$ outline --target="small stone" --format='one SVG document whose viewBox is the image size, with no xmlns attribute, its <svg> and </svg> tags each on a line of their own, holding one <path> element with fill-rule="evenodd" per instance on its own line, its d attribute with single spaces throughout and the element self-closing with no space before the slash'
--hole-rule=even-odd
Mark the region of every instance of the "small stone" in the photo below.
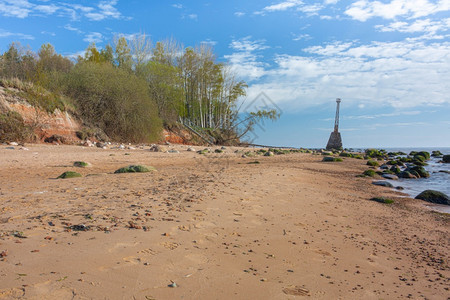
<svg viewBox="0 0 450 300">
<path fill-rule="evenodd" d="M 374 181 L 371 183 L 378 186 L 388 187 L 392 187 L 394 186 L 390 183 L 386 181 Z"/>
<path fill-rule="evenodd" d="M 177 287 L 177 284 L 174 282 L 172 282 L 172 283 L 168 285 L 168 287 L 175 288 Z"/>
</svg>

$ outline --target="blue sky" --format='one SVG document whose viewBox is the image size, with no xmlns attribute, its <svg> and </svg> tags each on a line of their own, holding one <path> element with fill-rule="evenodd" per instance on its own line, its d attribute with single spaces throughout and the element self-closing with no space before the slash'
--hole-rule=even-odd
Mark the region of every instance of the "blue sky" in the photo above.
<svg viewBox="0 0 450 300">
<path fill-rule="evenodd" d="M 172 36 L 187 47 L 209 42 L 214 47 L 218 60 L 230 63 L 237 74 L 249 84 L 247 103 L 254 103 L 256 107 L 273 106 L 281 110 L 281 119 L 275 123 L 265 122 L 255 132 L 255 142 L 263 144 L 311 147 L 324 147 L 334 124 L 335 98 L 342 98 L 340 129 L 345 147 L 450 147 L 450 0 L 334 0 L 312 1 L 289 0 L 259 1 L 162 1 L 114 0 L 104 1 L 0 0 L 0 50 L 4 52 L 12 41 L 19 41 L 37 51 L 42 43 L 52 43 L 58 52 L 70 56 L 81 53 L 93 41 L 101 48 L 111 42 L 115 35 L 122 34 L 127 37 L 145 32 L 155 42 Z M 261 103 L 261 95 L 267 96 Z"/>
</svg>

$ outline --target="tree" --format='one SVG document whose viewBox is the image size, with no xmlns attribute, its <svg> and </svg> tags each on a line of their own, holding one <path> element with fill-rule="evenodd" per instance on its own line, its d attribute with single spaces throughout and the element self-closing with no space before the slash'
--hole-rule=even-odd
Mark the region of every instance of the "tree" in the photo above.
<svg viewBox="0 0 450 300">
<path fill-rule="evenodd" d="M 125 37 L 118 37 L 120 38 L 115 37 L 114 42 L 115 53 L 115 57 L 116 65 L 120 68 L 127 70 L 131 70 L 132 68 L 132 62 L 131 49 L 130 49 L 126 40 Z"/>
</svg>

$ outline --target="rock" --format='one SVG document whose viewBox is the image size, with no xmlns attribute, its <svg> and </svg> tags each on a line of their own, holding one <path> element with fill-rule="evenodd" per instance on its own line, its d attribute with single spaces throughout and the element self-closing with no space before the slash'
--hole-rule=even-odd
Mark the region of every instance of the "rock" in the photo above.
<svg viewBox="0 0 450 300">
<path fill-rule="evenodd" d="M 96 145 L 99 149 L 100 148 L 106 149 L 106 144 L 101 142 L 97 142 Z"/>
<path fill-rule="evenodd" d="M 13 150 L 16 148 L 12 146 L 9 146 L 4 149 Z"/>
<path fill-rule="evenodd" d="M 122 173 L 136 173 L 156 171 L 156 169 L 152 167 L 150 167 L 139 165 L 129 165 L 131 166 L 121 168 L 117 170 L 114 172 L 115 174 Z"/>
<path fill-rule="evenodd" d="M 387 179 L 394 180 L 398 180 L 399 178 L 398 176 L 391 174 L 383 174 L 382 177 Z"/>
<path fill-rule="evenodd" d="M 166 152 L 168 153 L 181 153 L 177 150 L 175 149 L 171 149 Z"/>
<path fill-rule="evenodd" d="M 266 151 L 268 152 L 265 152 L 264 156 L 274 156 L 274 153 L 270 151 Z"/>
<path fill-rule="evenodd" d="M 377 161 L 372 160 L 368 160 L 367 163 L 368 166 L 374 166 L 375 167 L 379 165 Z"/>
<path fill-rule="evenodd" d="M 417 196 L 414 198 L 426 201 L 431 203 L 440 204 L 450 205 L 450 198 L 445 194 L 441 192 L 433 190 L 425 190 Z"/>
<path fill-rule="evenodd" d="M 195 148 L 191 147 L 189 147 L 188 146 L 187 151 L 191 152 L 195 152 L 196 151 Z"/>
<path fill-rule="evenodd" d="M 363 172 L 363 174 L 364 176 L 375 177 L 376 173 L 374 170 L 370 169 Z"/>
<path fill-rule="evenodd" d="M 154 152 L 165 152 L 165 149 L 159 145 L 154 144 L 150 147 L 149 151 Z"/>
<path fill-rule="evenodd" d="M 72 178 L 81 177 L 83 176 L 79 173 L 71 171 L 67 171 L 61 174 L 61 175 L 56 178 L 59 179 L 65 179 Z"/>
<path fill-rule="evenodd" d="M 126 147 L 122 144 L 118 146 L 119 149 L 124 150 Z"/>
<path fill-rule="evenodd" d="M 390 183 L 386 181 L 374 181 L 371 183 L 378 186 L 388 187 L 392 187 L 394 186 Z"/>
<path fill-rule="evenodd" d="M 74 167 L 78 167 L 83 168 L 90 166 L 90 164 L 83 161 L 75 161 L 73 165 Z"/>
<path fill-rule="evenodd" d="M 168 285 L 168 287 L 175 288 L 177 287 L 177 284 L 174 282 L 172 282 L 172 283 Z"/>
<path fill-rule="evenodd" d="M 383 170 L 389 169 L 389 166 L 386 164 L 384 164 L 379 167 L 379 168 Z"/>
<path fill-rule="evenodd" d="M 412 174 L 417 176 L 417 177 L 423 178 L 427 178 L 431 175 L 421 166 L 415 166 L 413 167 L 407 168 L 406 171 L 410 172 Z M 416 174 L 417 172 L 417 175 Z"/>
<path fill-rule="evenodd" d="M 450 155 L 444 155 L 442 161 L 444 163 L 450 163 Z"/>
<path fill-rule="evenodd" d="M 52 136 L 45 138 L 44 141 L 46 143 L 51 143 L 64 144 L 66 142 L 66 138 L 62 136 L 58 135 L 52 135 Z"/>
<path fill-rule="evenodd" d="M 16 142 L 10 142 L 9 145 L 12 146 L 17 146 L 20 145 Z"/>
<path fill-rule="evenodd" d="M 397 186 L 396 188 L 395 186 L 395 189 L 399 190 L 403 190 L 405 189 L 401 186 Z"/>
<path fill-rule="evenodd" d="M 83 144 L 83 146 L 90 147 L 94 147 L 94 142 L 93 144 L 90 140 L 86 140 Z"/>
<path fill-rule="evenodd" d="M 414 175 L 407 171 L 402 171 L 404 172 L 400 172 L 398 175 L 399 178 L 410 179 L 415 179 L 418 177 Z"/>
<path fill-rule="evenodd" d="M 221 149 L 215 149 L 214 152 L 217 153 L 222 153 L 225 151 Z"/>
<path fill-rule="evenodd" d="M 394 203 L 394 200 L 388 198 L 382 197 L 376 197 L 369 199 L 371 200 L 379 203 L 390 204 Z"/>
<path fill-rule="evenodd" d="M 436 157 L 442 157 L 443 154 L 438 150 L 436 151 L 432 151 L 432 152 L 431 156 Z"/>
<path fill-rule="evenodd" d="M 328 156 L 324 156 L 322 161 L 325 162 L 341 162 L 344 161 L 340 158 L 332 157 Z"/>
<path fill-rule="evenodd" d="M 25 147 L 21 147 L 22 148 L 18 148 L 20 149 L 18 150 L 29 151 L 29 149 Z"/>
<path fill-rule="evenodd" d="M 450 174 L 450 171 L 446 170 L 439 170 L 439 173 L 445 173 Z"/>
</svg>

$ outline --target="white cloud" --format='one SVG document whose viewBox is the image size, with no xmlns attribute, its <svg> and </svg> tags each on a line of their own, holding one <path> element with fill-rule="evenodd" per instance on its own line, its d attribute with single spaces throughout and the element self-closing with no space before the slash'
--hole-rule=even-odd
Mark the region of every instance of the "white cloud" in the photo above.
<svg viewBox="0 0 450 300">
<path fill-rule="evenodd" d="M 0 13 L 4 16 L 11 17 L 24 18 L 28 17 L 28 16 L 31 12 L 32 5 L 26 0 L 3 0 L 1 1 L 0 2 Z"/>
<path fill-rule="evenodd" d="M 231 42 L 230 47 L 231 48 L 235 50 L 249 52 L 260 50 L 268 49 L 269 47 L 265 44 L 265 40 L 260 40 L 252 41 L 250 35 L 239 40 L 234 40 Z"/>
<path fill-rule="evenodd" d="M 261 63 L 261 59 L 257 56 L 237 56 L 239 52 L 233 56 L 237 71 L 243 63 L 248 71 L 257 70 L 255 78 L 260 78 L 259 82 L 250 85 L 247 96 L 251 99 L 263 91 L 277 103 L 283 107 L 294 110 L 321 104 L 337 97 L 341 97 L 348 103 L 353 103 L 357 105 L 362 103 L 366 106 L 383 106 L 387 105 L 398 108 L 415 107 L 425 105 L 450 105 L 450 42 L 427 44 L 422 42 L 405 40 L 401 42 L 375 42 L 368 44 L 347 43 L 339 42 L 327 45 L 310 47 L 303 50 L 310 55 L 276 55 L 274 59 L 276 66 L 271 68 Z"/>
<path fill-rule="evenodd" d="M 189 19 L 196 20 L 198 19 L 198 15 L 196 14 L 190 14 L 187 16 Z"/>
<path fill-rule="evenodd" d="M 374 27 L 383 32 L 393 32 L 398 31 L 396 32 L 411 33 L 426 33 L 435 36 L 439 32 L 444 31 L 448 31 L 450 28 L 450 18 L 445 18 L 447 19 L 443 19 L 435 21 L 428 19 L 422 19 L 416 20 L 410 23 L 401 21 L 391 23 L 387 25 L 378 25 Z"/>
<path fill-rule="evenodd" d="M 324 3 L 325 5 L 336 4 L 340 1 L 338 0 L 325 0 Z"/>
<path fill-rule="evenodd" d="M 440 12 L 450 10 L 450 1 L 446 0 L 439 0 L 434 3 L 427 0 L 392 0 L 387 3 L 385 3 L 378 1 L 358 0 L 349 6 L 344 13 L 356 20 L 364 22 L 373 17 L 380 17 L 386 19 L 394 19 L 398 17 L 417 18 L 428 16 Z"/>
<path fill-rule="evenodd" d="M 265 68 L 266 64 L 258 61 L 259 55 L 253 52 L 255 52 L 270 48 L 265 45 L 265 40 L 259 40 L 253 41 L 250 36 L 237 40 L 233 40 L 229 46 L 229 47 L 237 52 L 232 54 L 223 56 L 229 61 L 233 71 L 237 73 L 240 77 L 245 79 L 251 81 L 261 78 L 266 72 Z"/>
<path fill-rule="evenodd" d="M 242 17 L 246 15 L 244 12 L 235 12 L 234 15 L 238 17 Z"/>
<path fill-rule="evenodd" d="M 308 34 L 293 34 L 293 41 L 308 40 L 312 39 L 312 37 Z"/>
<path fill-rule="evenodd" d="M 11 37 L 16 37 L 20 39 L 30 40 L 34 40 L 34 37 L 31 35 L 20 33 L 16 33 L 8 31 L 1 29 L 0 30 L 0 38 Z"/>
<path fill-rule="evenodd" d="M 303 4 L 303 1 L 297 0 L 290 0 L 276 4 L 264 7 L 263 10 L 266 11 L 270 12 L 279 11 L 284 11 L 290 8 L 297 7 Z"/>
<path fill-rule="evenodd" d="M 202 44 L 206 44 L 212 46 L 214 46 L 218 44 L 218 42 L 216 41 L 210 40 L 212 39 L 208 39 L 200 42 Z"/>
<path fill-rule="evenodd" d="M 74 27 L 70 24 L 66 24 L 64 27 L 64 29 L 71 31 L 73 31 L 79 33 L 83 33 L 83 31 L 82 31 L 78 28 Z"/>
<path fill-rule="evenodd" d="M 91 43 L 98 43 L 102 42 L 104 37 L 103 36 L 101 33 L 95 32 L 89 32 L 91 33 L 87 34 L 83 40 L 83 41 Z"/>
<path fill-rule="evenodd" d="M 99 21 L 111 18 L 115 19 L 124 18 L 116 8 L 117 0 L 100 1 L 96 7 L 85 6 L 78 4 L 73 4 L 66 2 L 58 2 L 55 4 L 39 4 L 33 3 L 27 0 L 0 0 L 0 14 L 4 16 L 22 18 L 26 18 L 30 16 L 42 16 L 55 15 L 63 17 L 68 16 L 74 20 L 78 20 L 82 16 L 94 21 Z M 43 3 L 48 1 L 39 1 Z"/>
<path fill-rule="evenodd" d="M 183 7 L 183 5 L 178 3 L 179 4 L 172 4 L 172 7 L 179 9 L 182 9 Z"/>
</svg>

